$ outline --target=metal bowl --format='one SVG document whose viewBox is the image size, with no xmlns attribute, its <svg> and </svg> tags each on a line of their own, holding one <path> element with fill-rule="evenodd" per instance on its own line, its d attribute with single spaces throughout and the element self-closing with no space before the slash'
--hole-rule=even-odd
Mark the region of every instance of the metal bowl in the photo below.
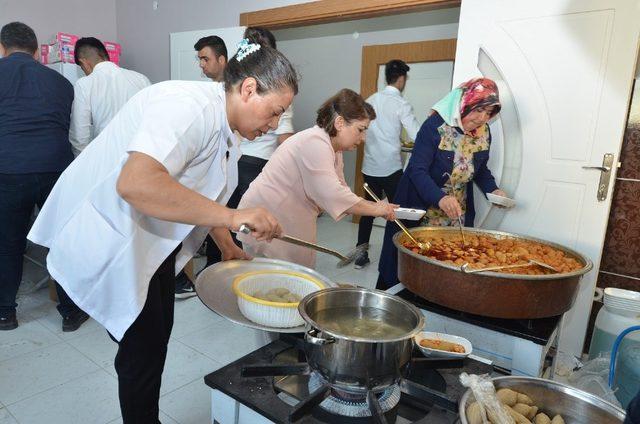
<svg viewBox="0 0 640 424">
<path fill-rule="evenodd" d="M 493 382 L 496 389 L 507 388 L 523 393 L 529 396 L 540 410 L 551 417 L 557 414 L 561 415 L 567 424 L 589 423 L 608 424 L 622 424 L 626 416 L 624 410 L 594 395 L 554 381 L 539 378 L 507 376 L 494 378 Z M 460 424 L 468 424 L 466 417 L 466 407 L 475 400 L 472 392 L 469 388 L 460 400 L 459 405 Z"/>
<path fill-rule="evenodd" d="M 577 252 L 558 244 L 535 238 L 503 232 L 472 228 L 467 228 L 465 232 L 502 238 L 520 239 L 544 244 L 560 250 L 573 257 L 583 264 L 583 268 L 570 273 L 537 275 L 525 275 L 496 272 L 483 272 L 471 274 L 462 273 L 460 267 L 420 255 L 403 246 L 406 236 L 402 231 L 394 235 L 393 242 L 398 250 L 398 278 L 409 290 L 431 302 L 456 310 L 489 317 L 512 319 L 527 319 L 542 318 L 560 315 L 571 308 L 575 300 L 581 276 L 591 270 L 593 265 L 590 260 Z M 444 233 L 455 234 L 460 230 L 452 227 L 417 227 L 409 230 L 419 238 L 427 233 Z"/>
</svg>

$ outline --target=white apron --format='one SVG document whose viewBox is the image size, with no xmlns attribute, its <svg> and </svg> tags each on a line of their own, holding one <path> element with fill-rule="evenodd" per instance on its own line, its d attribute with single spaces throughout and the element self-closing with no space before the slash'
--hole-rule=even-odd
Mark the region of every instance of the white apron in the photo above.
<svg viewBox="0 0 640 424">
<path fill-rule="evenodd" d="M 205 82 L 167 81 L 142 90 L 128 102 L 105 129 L 62 174 L 41 211 L 28 236 L 31 241 L 49 248 L 47 267 L 50 273 L 79 307 L 104 326 L 119 341 L 140 313 L 145 303 L 150 280 L 159 266 L 181 242 L 183 246 L 176 258 L 176 272 L 183 268 L 204 240 L 209 228 L 163 221 L 141 214 L 116 193 L 116 182 L 130 151 L 142 152 L 161 162 L 176 180 L 185 186 L 224 205 L 237 185 L 237 161 L 240 155 L 237 141 L 230 129 L 226 118 L 224 89 L 222 84 Z"/>
</svg>

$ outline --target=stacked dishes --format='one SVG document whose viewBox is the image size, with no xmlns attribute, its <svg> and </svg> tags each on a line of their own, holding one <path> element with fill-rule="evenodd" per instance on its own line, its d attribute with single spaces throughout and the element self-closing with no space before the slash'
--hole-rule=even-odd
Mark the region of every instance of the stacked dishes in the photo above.
<svg viewBox="0 0 640 424">
<path fill-rule="evenodd" d="M 610 287 L 605 289 L 603 303 L 609 309 L 623 314 L 624 315 L 636 313 L 640 313 L 640 292 Z"/>
</svg>

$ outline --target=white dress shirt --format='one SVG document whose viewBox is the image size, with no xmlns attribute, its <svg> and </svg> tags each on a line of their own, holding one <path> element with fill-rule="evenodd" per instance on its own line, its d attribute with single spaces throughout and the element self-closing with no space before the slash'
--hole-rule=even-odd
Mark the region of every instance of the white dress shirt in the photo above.
<svg viewBox="0 0 640 424">
<path fill-rule="evenodd" d="M 364 158 L 362 171 L 365 175 L 377 177 L 386 177 L 402 169 L 401 148 L 400 136 L 403 126 L 409 137 L 414 141 L 421 126 L 415 117 L 412 107 L 407 100 L 403 98 L 400 91 L 395 87 L 388 85 L 381 91 L 370 96 L 367 100 L 373 107 L 376 113 L 376 119 L 371 122 L 368 129 L 364 149 Z"/>
<path fill-rule="evenodd" d="M 281 116 L 277 128 L 269 131 L 265 134 L 256 138 L 252 141 L 245 139 L 241 140 L 240 148 L 243 155 L 251 156 L 269 160 L 269 159 L 278 146 L 278 137 L 283 134 L 289 134 L 294 132 L 292 121 L 293 117 L 293 109 L 291 104 Z"/>
<path fill-rule="evenodd" d="M 112 62 L 106 61 L 97 64 L 90 75 L 81 78 L 74 84 L 74 99 L 72 108 L 69 138 L 76 156 L 96 137 L 98 136 L 116 114 L 132 96 L 142 89 L 150 85 L 148 78 L 140 73 L 121 68 Z"/>
<path fill-rule="evenodd" d="M 128 102 L 105 129 L 62 174 L 45 203 L 28 236 L 34 242 L 50 249 L 47 259 L 48 271 L 78 306 L 106 328 L 119 341 L 142 310 L 146 299 L 150 279 L 164 260 L 182 242 L 182 247 L 176 258 L 176 271 L 180 270 L 199 248 L 208 232 L 208 228 L 161 220 L 142 214 L 117 194 L 116 183 L 130 152 L 143 152 L 160 162 L 178 183 L 224 205 L 237 185 L 237 161 L 240 155 L 238 144 L 227 122 L 224 85 L 219 83 L 188 81 L 166 81 L 142 90 Z"/>
</svg>

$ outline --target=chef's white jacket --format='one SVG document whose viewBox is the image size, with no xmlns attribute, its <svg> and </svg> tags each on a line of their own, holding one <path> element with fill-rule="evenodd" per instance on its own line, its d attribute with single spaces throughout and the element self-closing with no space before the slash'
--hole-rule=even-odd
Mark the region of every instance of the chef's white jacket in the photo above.
<svg viewBox="0 0 640 424">
<path fill-rule="evenodd" d="M 293 109 L 291 104 L 280 117 L 277 128 L 275 130 L 271 130 L 262 136 L 256 137 L 253 141 L 246 139 L 242 139 L 240 146 L 243 155 L 261 158 L 267 160 L 270 158 L 278 146 L 278 137 L 283 134 L 288 134 L 294 132 L 292 121 L 293 117 Z"/>
<path fill-rule="evenodd" d="M 90 75 L 81 78 L 74 84 L 74 99 L 72 107 L 69 138 L 76 156 L 103 130 L 115 115 L 130 98 L 142 89 L 150 85 L 148 78 L 142 74 L 122 68 L 111 62 L 105 61 L 97 64 Z"/>
<path fill-rule="evenodd" d="M 206 236 L 208 228 L 160 220 L 141 214 L 116 193 L 116 183 L 129 152 L 142 152 L 162 163 L 173 178 L 183 185 L 224 205 L 237 185 L 237 161 L 240 155 L 239 148 L 227 121 L 224 88 L 221 83 L 186 81 L 166 81 L 142 90 L 129 101 L 106 128 L 62 174 L 43 207 L 28 236 L 33 242 L 48 247 L 47 267 L 50 273 L 78 306 L 103 325 L 119 341 L 141 311 L 145 303 L 150 279 L 167 256 L 182 242 L 182 247 L 176 258 L 176 273 L 191 258 Z"/>
<path fill-rule="evenodd" d="M 409 137 L 414 141 L 420 128 L 419 124 L 413 112 L 412 107 L 397 88 L 388 85 L 381 91 L 370 96 L 367 100 L 374 108 L 377 118 L 371 122 L 368 129 L 364 149 L 364 157 L 362 171 L 365 175 L 379 177 L 389 176 L 395 172 L 402 169 L 401 148 L 400 136 L 403 126 Z"/>
</svg>

